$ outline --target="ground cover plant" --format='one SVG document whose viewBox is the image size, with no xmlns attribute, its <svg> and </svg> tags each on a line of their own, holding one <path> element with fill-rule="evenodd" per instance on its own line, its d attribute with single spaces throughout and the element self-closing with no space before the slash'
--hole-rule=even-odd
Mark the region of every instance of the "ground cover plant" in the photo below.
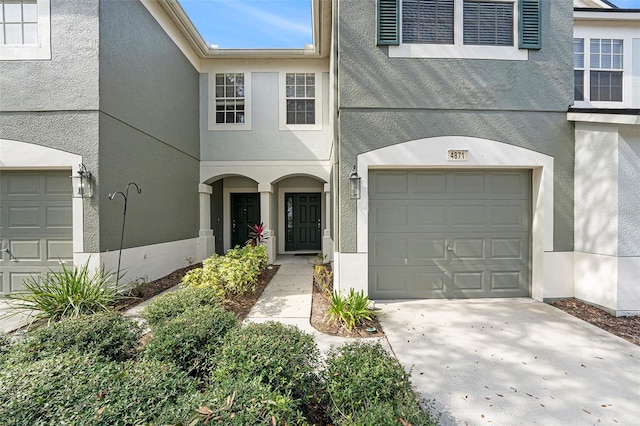
<svg viewBox="0 0 640 426">
<path fill-rule="evenodd" d="M 348 295 L 344 295 L 337 291 L 333 291 L 331 295 L 331 301 L 327 311 L 328 316 L 330 321 L 341 323 L 350 330 L 361 323 L 365 320 L 370 320 L 376 315 L 369 307 L 370 302 L 368 296 L 364 295 L 364 291 L 356 292 L 351 288 Z"/>
<path fill-rule="evenodd" d="M 225 310 L 230 300 L 244 300 L 235 290 L 224 289 L 224 299 L 216 286 L 191 287 L 187 286 L 158 298 L 147 307 L 142 316 L 148 319 L 151 332 L 140 339 L 140 327 L 134 322 L 116 313 L 99 313 L 64 319 L 28 332 L 18 343 L 11 343 L 5 335 L 0 336 L 0 424 L 107 424 L 111 425 L 158 424 L 290 425 L 395 424 L 406 419 L 423 420 L 414 411 L 419 409 L 412 393 L 403 400 L 372 399 L 362 388 L 355 391 L 353 400 L 371 401 L 367 412 L 333 417 L 336 394 L 330 394 L 328 385 L 341 381 L 342 372 L 333 376 L 325 370 L 312 337 L 296 328 L 277 323 L 251 324 L 240 329 L 237 313 Z M 260 262 L 261 251 L 246 250 L 232 256 L 253 256 L 252 262 Z M 351 386 L 350 377 L 345 375 L 344 387 Z M 381 383 L 387 382 L 372 374 Z M 251 295 L 250 288 L 244 294 Z"/>
<path fill-rule="evenodd" d="M 40 276 L 31 276 L 24 281 L 25 290 L 6 294 L 2 296 L 15 310 L 33 311 L 32 321 L 45 320 L 49 322 L 54 322 L 67 317 L 75 317 L 109 310 L 119 297 L 114 284 L 112 275 L 99 268 L 91 274 L 87 261 L 84 265 L 68 268 L 62 262 L 62 270 L 49 272 Z"/>
</svg>

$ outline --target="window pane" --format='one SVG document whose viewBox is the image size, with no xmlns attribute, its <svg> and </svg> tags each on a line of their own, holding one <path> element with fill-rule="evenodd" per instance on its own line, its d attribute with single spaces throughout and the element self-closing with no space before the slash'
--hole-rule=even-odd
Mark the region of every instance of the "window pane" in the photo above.
<svg viewBox="0 0 640 426">
<path fill-rule="evenodd" d="M 315 83 L 315 76 L 316 75 L 308 73 L 310 74 L 306 74 L 306 85 L 314 85 Z"/>
<path fill-rule="evenodd" d="M 624 53 L 623 52 L 623 40 L 617 39 L 615 40 L 613 40 L 613 53 L 620 54 Z"/>
<path fill-rule="evenodd" d="M 37 5 L 35 0 L 31 1 L 32 2 L 26 1 L 23 4 L 23 21 L 32 23 L 37 22 Z"/>
<path fill-rule="evenodd" d="M 235 114 L 232 112 L 227 112 L 225 115 L 225 123 L 234 123 L 235 121 Z"/>
<path fill-rule="evenodd" d="M 305 81 L 304 74 L 296 74 L 296 85 L 304 85 Z"/>
<path fill-rule="evenodd" d="M 295 77 L 293 73 L 287 73 L 286 76 L 286 84 L 289 85 L 294 85 L 295 83 Z"/>
<path fill-rule="evenodd" d="M 611 69 L 612 62 L 610 54 L 602 54 L 600 60 L 600 68 L 607 69 Z"/>
<path fill-rule="evenodd" d="M 295 100 L 287 100 L 286 105 L 287 112 L 290 112 L 295 110 Z"/>
<path fill-rule="evenodd" d="M 590 71 L 590 77 L 591 81 L 590 85 L 591 97 L 591 101 L 614 101 L 618 102 L 622 101 L 622 71 Z"/>
<path fill-rule="evenodd" d="M 2 24 L 0 24 L 0 44 L 4 44 L 4 25 Z"/>
<path fill-rule="evenodd" d="M 315 112 L 307 112 L 306 120 L 306 124 L 315 124 Z"/>
<path fill-rule="evenodd" d="M 574 70 L 574 100 L 580 101 L 584 101 L 584 71 L 580 70 Z"/>
<path fill-rule="evenodd" d="M 612 58 L 612 68 L 617 69 L 622 69 L 622 55 L 614 55 Z"/>
<path fill-rule="evenodd" d="M 225 96 L 228 97 L 234 97 L 234 86 L 232 85 L 227 85 L 225 89 Z"/>
<path fill-rule="evenodd" d="M 24 44 L 37 44 L 38 40 L 37 39 L 37 25 L 36 23 L 33 23 L 29 24 L 24 24 L 23 28 L 24 34 Z"/>
<path fill-rule="evenodd" d="M 294 97 L 295 95 L 295 86 L 286 86 L 286 97 Z"/>
<path fill-rule="evenodd" d="M 220 86 L 224 85 L 224 75 L 222 74 L 216 74 L 216 85 Z"/>
<path fill-rule="evenodd" d="M 5 22 L 21 22 L 22 20 L 21 5 L 19 1 L 4 1 Z"/>
<path fill-rule="evenodd" d="M 5 24 L 5 40 L 6 44 L 22 44 L 22 24 Z"/>
<path fill-rule="evenodd" d="M 216 115 L 216 123 L 224 123 L 224 113 L 222 112 L 217 112 Z"/>
<path fill-rule="evenodd" d="M 216 97 L 224 97 L 224 86 L 218 86 L 220 85 L 216 86 Z"/>
<path fill-rule="evenodd" d="M 238 112 L 236 115 L 236 123 L 243 124 L 244 124 L 245 120 L 244 117 L 244 113 L 242 112 Z"/>
<path fill-rule="evenodd" d="M 235 87 L 235 97 L 242 98 L 244 97 L 244 87 L 243 85 L 239 85 Z"/>
<path fill-rule="evenodd" d="M 303 112 L 297 112 L 296 115 L 296 124 L 306 124 L 305 121 L 305 113 Z"/>
<path fill-rule="evenodd" d="M 303 86 L 296 86 L 296 97 L 304 97 L 305 95 L 305 87 Z"/>
<path fill-rule="evenodd" d="M 244 101 L 243 100 L 240 100 L 236 101 L 236 109 L 239 111 L 244 111 L 245 107 Z"/>
<path fill-rule="evenodd" d="M 242 73 L 238 73 L 236 74 L 235 75 L 235 84 L 237 85 L 244 86 L 244 74 Z"/>
<path fill-rule="evenodd" d="M 463 41 L 464 45 L 486 45 L 513 46 L 513 3 L 488 2 L 464 1 L 464 7 L 463 24 L 464 28 Z"/>
<path fill-rule="evenodd" d="M 287 112 L 287 124 L 295 124 L 295 113 L 293 112 Z"/>
<path fill-rule="evenodd" d="M 454 44 L 454 0 L 403 0 L 402 5 L 402 43 L 441 44 Z"/>
<path fill-rule="evenodd" d="M 315 87 L 313 86 L 307 86 L 306 91 L 306 97 L 315 97 Z"/>
<path fill-rule="evenodd" d="M 216 109 L 217 111 L 221 111 L 224 110 L 225 106 L 225 104 L 224 100 L 217 100 L 216 103 Z"/>
</svg>

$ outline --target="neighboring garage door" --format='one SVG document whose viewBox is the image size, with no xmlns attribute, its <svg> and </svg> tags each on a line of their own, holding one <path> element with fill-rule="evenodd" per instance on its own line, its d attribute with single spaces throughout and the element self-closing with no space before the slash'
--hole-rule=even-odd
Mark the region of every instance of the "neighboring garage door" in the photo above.
<svg viewBox="0 0 640 426">
<path fill-rule="evenodd" d="M 0 292 L 4 293 L 23 289 L 22 281 L 32 274 L 36 275 L 60 269 L 60 261 L 71 262 L 73 257 L 72 240 L 72 201 L 70 171 L 0 171 L 0 250 Z"/>
<path fill-rule="evenodd" d="M 409 298 L 460 298 L 517 297 L 530 295 L 530 255 L 531 217 L 530 198 L 531 178 L 530 171 L 510 170 L 454 171 L 371 171 L 369 177 L 369 292 L 372 299 Z"/>
</svg>

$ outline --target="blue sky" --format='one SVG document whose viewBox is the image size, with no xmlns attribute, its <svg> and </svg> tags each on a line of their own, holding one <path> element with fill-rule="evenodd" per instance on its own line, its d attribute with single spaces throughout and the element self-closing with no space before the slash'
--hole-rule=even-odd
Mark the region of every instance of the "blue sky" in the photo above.
<svg viewBox="0 0 640 426">
<path fill-rule="evenodd" d="M 312 44 L 311 27 L 311 0 L 178 0 L 207 43 L 216 44 L 221 48 L 303 48 L 305 44 Z M 620 8 L 640 8 L 640 0 L 610 0 Z"/>
</svg>

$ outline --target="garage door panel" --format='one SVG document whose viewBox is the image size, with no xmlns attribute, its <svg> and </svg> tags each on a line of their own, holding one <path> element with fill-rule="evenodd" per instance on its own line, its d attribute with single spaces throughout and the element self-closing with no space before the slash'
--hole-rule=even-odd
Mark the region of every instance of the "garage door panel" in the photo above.
<svg viewBox="0 0 640 426">
<path fill-rule="evenodd" d="M 446 240 L 442 237 L 427 237 L 429 236 L 420 237 L 412 236 L 410 239 L 407 250 L 409 262 L 411 264 L 418 262 L 421 264 L 425 264 L 427 262 L 442 261 L 446 261 Z"/>
<path fill-rule="evenodd" d="M 28 206 L 22 206 L 18 207 L 8 207 L 8 228 L 40 228 L 40 214 L 41 208 L 36 206 L 26 207 Z"/>
<path fill-rule="evenodd" d="M 497 261 L 505 259 L 510 260 L 526 260 L 528 257 L 528 250 L 526 250 L 527 240 L 526 235 L 524 236 L 519 236 L 503 238 L 490 238 L 490 255 L 492 260 Z"/>
<path fill-rule="evenodd" d="M 446 173 L 440 172 L 422 172 L 424 173 L 417 172 L 415 175 L 415 194 L 446 194 L 448 189 Z"/>
<path fill-rule="evenodd" d="M 39 174 L 35 173 L 29 173 L 9 174 L 6 172 L 2 173 L 6 176 L 2 179 L 6 179 L 7 185 L 6 195 L 13 196 L 22 195 L 39 196 L 42 192 L 41 184 L 42 180 Z"/>
<path fill-rule="evenodd" d="M 530 240 L 531 228 L 530 195 L 531 175 L 529 171 L 496 171 L 400 171 L 392 173 L 396 182 L 409 182 L 408 193 L 393 199 L 387 196 L 393 192 L 391 179 L 387 179 L 384 195 L 372 186 L 369 192 L 370 225 L 369 230 L 370 249 L 369 253 L 370 291 L 371 298 L 512 297 L 528 296 L 530 292 Z M 384 222 L 377 218 L 381 209 L 389 209 Z M 387 171 L 373 171 L 370 176 L 375 180 Z M 406 179 L 396 176 L 403 173 Z M 405 190 L 404 185 L 398 194 Z"/>
<path fill-rule="evenodd" d="M 72 195 L 72 190 L 70 174 L 65 173 L 63 174 L 51 175 L 45 176 L 45 186 L 44 190 L 46 195 Z"/>
<path fill-rule="evenodd" d="M 404 265 L 408 246 L 408 236 L 388 235 L 383 235 L 381 236 L 376 236 L 370 239 L 370 245 L 369 250 L 376 264 L 383 265 Z"/>
<path fill-rule="evenodd" d="M 409 190 L 409 176 L 405 173 L 382 173 L 377 175 L 373 182 L 377 192 L 381 194 L 408 194 Z"/>
<path fill-rule="evenodd" d="M 66 228 L 71 229 L 72 225 L 72 210 L 71 206 L 51 206 L 46 208 L 45 213 L 45 226 L 49 228 Z"/>
<path fill-rule="evenodd" d="M 13 272 L 8 274 L 9 276 L 9 287 L 8 292 L 20 291 L 26 289 L 25 284 L 28 280 L 33 279 L 37 281 L 35 282 L 40 282 L 41 274 L 37 273 L 17 273 Z"/>
<path fill-rule="evenodd" d="M 47 260 L 50 261 L 66 260 L 68 261 L 73 259 L 73 252 L 72 241 L 64 240 L 47 240 Z"/>
<path fill-rule="evenodd" d="M 41 260 L 41 240 L 11 240 L 9 245 L 12 256 L 19 261 L 26 261 Z"/>
</svg>

